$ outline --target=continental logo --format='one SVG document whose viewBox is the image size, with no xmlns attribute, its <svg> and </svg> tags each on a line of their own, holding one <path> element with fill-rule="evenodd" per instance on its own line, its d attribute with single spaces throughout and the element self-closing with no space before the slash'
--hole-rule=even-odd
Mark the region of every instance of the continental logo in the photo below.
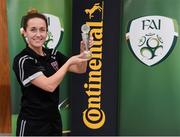
<svg viewBox="0 0 180 137">
<path fill-rule="evenodd" d="M 87 108 L 84 110 L 83 115 L 83 121 L 86 126 L 91 129 L 97 129 L 101 128 L 104 124 L 106 120 L 106 116 L 104 110 L 103 112 L 102 103 L 102 93 L 101 89 L 102 85 L 101 86 L 102 80 L 102 68 L 103 64 L 102 60 L 103 38 L 103 15 L 104 3 L 103 2 L 99 3 L 96 3 L 90 8 L 85 9 L 84 11 L 88 16 L 89 20 L 85 23 L 90 26 L 90 33 L 94 38 L 94 44 L 92 48 L 90 49 L 92 53 L 92 58 L 89 62 L 89 68 L 90 70 L 88 74 L 88 82 L 85 82 L 84 86 L 84 90 L 87 96 L 88 96 L 88 101 L 87 99 L 88 104 Z M 97 21 L 92 21 L 95 20 Z"/>
</svg>

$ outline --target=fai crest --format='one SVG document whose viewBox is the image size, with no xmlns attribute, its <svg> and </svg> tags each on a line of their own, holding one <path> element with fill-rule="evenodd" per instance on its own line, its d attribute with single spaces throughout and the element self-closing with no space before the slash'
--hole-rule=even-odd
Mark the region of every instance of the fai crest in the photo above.
<svg viewBox="0 0 180 137">
<path fill-rule="evenodd" d="M 176 21 L 170 18 L 161 16 L 147 16 L 139 18 L 138 18 L 129 22 L 128 31 L 126 34 L 126 38 L 128 41 L 129 47 L 132 52 L 138 60 L 139 60 L 143 63 L 148 66 L 152 66 L 157 64 L 165 59 L 170 54 L 173 49 L 175 45 L 178 34 L 178 29 Z"/>
<path fill-rule="evenodd" d="M 53 49 L 58 47 L 59 46 L 63 36 L 64 30 L 61 25 L 60 21 L 58 17 L 53 15 L 44 13 L 44 14 L 47 18 L 48 22 L 48 34 L 45 44 L 43 45 L 47 48 Z"/>
</svg>

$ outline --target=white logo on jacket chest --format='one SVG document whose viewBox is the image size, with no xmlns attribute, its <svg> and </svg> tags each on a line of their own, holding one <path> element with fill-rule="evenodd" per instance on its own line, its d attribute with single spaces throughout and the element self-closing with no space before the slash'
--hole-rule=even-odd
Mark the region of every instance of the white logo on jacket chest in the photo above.
<svg viewBox="0 0 180 137">
<path fill-rule="evenodd" d="M 51 65 L 54 69 L 55 70 L 57 71 L 59 69 L 58 64 L 58 63 L 59 62 L 55 61 L 51 63 Z"/>
</svg>

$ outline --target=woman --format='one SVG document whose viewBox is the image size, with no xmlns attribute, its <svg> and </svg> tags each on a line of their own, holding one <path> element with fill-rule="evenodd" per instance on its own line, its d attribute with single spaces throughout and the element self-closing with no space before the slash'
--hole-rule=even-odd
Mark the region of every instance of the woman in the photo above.
<svg viewBox="0 0 180 137">
<path fill-rule="evenodd" d="M 62 135 L 62 124 L 60 115 L 58 110 L 59 96 L 59 85 L 62 81 L 64 77 L 67 72 L 83 73 L 86 71 L 87 63 L 88 59 L 84 58 L 83 52 L 85 48 L 83 42 L 81 42 L 81 54 L 73 56 L 69 59 L 59 52 L 51 49 L 42 48 L 47 36 L 48 26 L 46 17 L 42 14 L 38 13 L 37 10 L 30 10 L 27 14 L 23 19 L 23 30 L 21 30 L 27 42 L 27 47 L 20 52 L 14 59 L 13 65 L 13 69 L 16 75 L 17 79 L 21 86 L 22 91 L 21 108 L 20 113 L 18 117 L 16 135 L 19 136 L 28 136 L 32 135 L 37 136 L 37 135 L 46 136 L 51 136 L 55 135 L 58 136 Z M 90 46 L 92 46 L 93 41 L 90 39 Z"/>
</svg>

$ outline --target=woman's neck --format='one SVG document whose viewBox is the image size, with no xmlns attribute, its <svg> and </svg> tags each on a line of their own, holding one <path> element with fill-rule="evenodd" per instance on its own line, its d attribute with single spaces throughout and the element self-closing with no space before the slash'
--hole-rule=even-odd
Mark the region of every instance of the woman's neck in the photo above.
<svg viewBox="0 0 180 137">
<path fill-rule="evenodd" d="M 45 56 L 45 54 L 42 47 L 38 47 L 38 48 L 28 45 L 34 52 L 37 52 L 35 53 L 41 56 Z"/>
</svg>

